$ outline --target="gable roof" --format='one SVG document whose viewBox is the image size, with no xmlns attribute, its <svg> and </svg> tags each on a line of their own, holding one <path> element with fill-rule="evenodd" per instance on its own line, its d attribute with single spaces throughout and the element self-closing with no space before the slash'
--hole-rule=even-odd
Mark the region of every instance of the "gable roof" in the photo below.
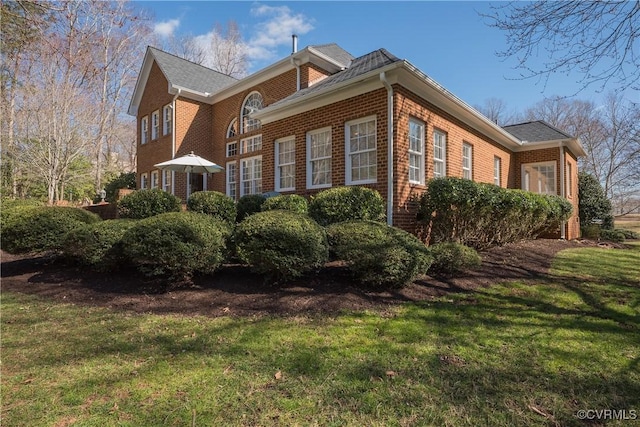
<svg viewBox="0 0 640 427">
<path fill-rule="evenodd" d="M 237 79 L 206 67 L 189 61 L 155 48 L 149 46 L 149 50 L 153 55 L 155 60 L 170 84 L 202 93 L 214 93 L 231 84 L 235 83 Z"/>
<path fill-rule="evenodd" d="M 551 141 L 567 139 L 573 139 L 574 137 L 563 132 L 542 120 L 534 121 L 511 125 L 503 126 L 505 130 L 524 142 L 534 142 Z"/>
<path fill-rule="evenodd" d="M 174 94 L 180 89 L 188 91 L 200 98 L 207 97 L 212 93 L 219 91 L 239 81 L 232 77 L 150 46 L 148 46 L 129 107 L 128 113 L 136 116 L 138 106 L 141 100 L 151 69 L 153 61 L 158 65 L 168 82 L 168 92 Z"/>
<path fill-rule="evenodd" d="M 311 48 L 332 59 L 336 62 L 340 64 L 345 68 L 350 66 L 351 62 L 354 58 L 350 53 L 345 50 L 335 43 L 331 43 L 329 44 L 318 45 L 314 45 L 308 46 Z"/>
<path fill-rule="evenodd" d="M 363 75 L 369 72 L 397 62 L 401 62 L 401 60 L 384 49 L 379 49 L 360 57 L 353 59 L 348 68 L 324 79 L 318 83 L 296 92 L 289 96 L 268 106 L 276 108 L 279 106 L 314 93 L 328 90 L 332 87 L 339 84 Z"/>
</svg>

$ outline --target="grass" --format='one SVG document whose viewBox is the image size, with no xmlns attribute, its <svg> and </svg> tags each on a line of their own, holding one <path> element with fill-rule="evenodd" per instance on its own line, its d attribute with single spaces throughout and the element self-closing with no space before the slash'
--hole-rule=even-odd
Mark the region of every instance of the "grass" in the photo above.
<svg viewBox="0 0 640 427">
<path fill-rule="evenodd" d="M 2 426 L 210 426 L 214 425 L 395 426 L 421 425 L 454 426 L 565 426 L 600 425 L 579 420 L 575 415 L 580 410 L 620 409 L 640 411 L 640 244 L 626 250 L 589 248 L 561 251 L 548 278 L 534 284 L 512 283 L 490 287 L 474 293 L 456 294 L 418 304 L 408 304 L 387 313 L 363 312 L 292 318 L 216 318 L 128 314 L 99 308 L 62 304 L 21 294 L 2 292 Z M 612 420 L 606 426 L 631 426 L 634 421 Z"/>
</svg>

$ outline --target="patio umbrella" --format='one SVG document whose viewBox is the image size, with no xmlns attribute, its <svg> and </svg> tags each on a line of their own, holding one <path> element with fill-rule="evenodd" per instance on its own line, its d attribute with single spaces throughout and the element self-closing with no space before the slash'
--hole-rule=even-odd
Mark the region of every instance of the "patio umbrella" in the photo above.
<svg viewBox="0 0 640 427">
<path fill-rule="evenodd" d="M 223 171 L 224 168 L 216 164 L 197 155 L 196 156 L 193 151 L 188 154 L 171 160 L 156 164 L 154 166 L 162 170 L 167 170 L 188 173 L 215 173 Z"/>
</svg>

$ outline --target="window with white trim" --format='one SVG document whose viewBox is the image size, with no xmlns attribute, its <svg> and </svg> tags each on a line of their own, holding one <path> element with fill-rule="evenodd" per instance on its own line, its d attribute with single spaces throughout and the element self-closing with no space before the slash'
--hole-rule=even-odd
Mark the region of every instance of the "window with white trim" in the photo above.
<svg viewBox="0 0 640 427">
<path fill-rule="evenodd" d="M 261 124 L 259 120 L 250 118 L 249 116 L 250 114 L 263 108 L 263 100 L 262 95 L 258 92 L 253 92 L 248 95 L 243 104 L 240 117 L 241 123 L 241 133 L 249 132 L 260 128 Z"/>
<path fill-rule="evenodd" d="M 159 174 L 157 170 L 151 172 L 151 177 L 150 188 L 153 189 L 157 188 L 158 186 L 158 180 Z"/>
<path fill-rule="evenodd" d="M 235 117 L 230 123 L 227 130 L 226 136 L 227 138 L 231 138 L 236 137 L 238 133 L 237 130 L 237 120 Z"/>
<path fill-rule="evenodd" d="M 331 127 L 321 129 L 308 132 L 306 139 L 307 151 L 306 155 L 307 159 L 307 188 L 323 188 L 330 187 L 332 183 L 332 154 Z"/>
<path fill-rule="evenodd" d="M 463 142 L 462 151 L 462 166 L 463 178 L 471 180 L 472 179 L 473 157 L 473 148 L 471 144 Z"/>
<path fill-rule="evenodd" d="M 376 125 L 376 116 L 365 118 L 347 122 L 345 132 L 346 150 L 346 164 L 345 179 L 347 184 L 358 184 L 375 183 L 377 180 L 377 148 Z"/>
<path fill-rule="evenodd" d="M 163 179 L 162 185 L 162 189 L 166 192 L 171 193 L 172 187 L 172 171 L 168 170 L 164 170 L 162 174 L 162 181 Z"/>
<path fill-rule="evenodd" d="M 226 163 L 226 195 L 234 199 L 237 197 L 237 163 L 235 161 Z"/>
<path fill-rule="evenodd" d="M 262 135 L 255 135 L 255 136 L 244 139 L 240 141 L 240 154 L 244 154 L 253 152 L 258 151 L 262 149 Z"/>
<path fill-rule="evenodd" d="M 147 173 L 143 173 L 142 175 L 141 173 L 140 184 L 140 189 L 147 189 L 148 185 L 148 175 Z"/>
<path fill-rule="evenodd" d="M 146 116 L 141 119 L 141 144 L 145 144 L 147 143 L 149 139 L 148 128 L 148 116 Z"/>
<path fill-rule="evenodd" d="M 409 120 L 409 133 L 408 137 L 409 141 L 409 148 L 408 152 L 409 160 L 409 182 L 413 184 L 425 184 L 424 163 L 424 146 L 425 124 L 413 118 Z"/>
<path fill-rule="evenodd" d="M 241 160 L 241 169 L 240 173 L 241 179 L 241 196 L 252 194 L 262 194 L 262 156 L 257 156 L 255 157 L 247 158 Z"/>
<path fill-rule="evenodd" d="M 275 141 L 275 191 L 290 191 L 295 190 L 295 137 L 291 137 L 280 139 Z"/>
<path fill-rule="evenodd" d="M 169 104 L 163 107 L 163 135 L 167 135 L 172 133 L 172 106 L 173 105 Z"/>
<path fill-rule="evenodd" d="M 234 156 L 238 154 L 238 145 L 237 141 L 235 141 L 226 144 L 226 157 L 230 157 Z"/>
<path fill-rule="evenodd" d="M 556 164 L 555 160 L 550 162 L 545 162 L 525 164 L 522 165 L 522 188 L 525 190 L 541 194 L 548 194 L 553 195 L 557 194 L 556 187 Z"/>
<path fill-rule="evenodd" d="M 151 140 L 155 140 L 158 138 L 159 134 L 159 111 L 157 110 L 152 113 L 151 118 L 152 123 L 151 124 Z"/>
<path fill-rule="evenodd" d="M 501 164 L 501 159 L 500 157 L 494 156 L 494 184 L 498 186 L 501 186 L 501 173 L 502 169 Z"/>
<path fill-rule="evenodd" d="M 436 130 L 433 131 L 434 143 L 434 154 L 433 158 L 434 172 L 434 178 L 446 176 L 446 151 L 447 147 L 446 134 L 443 132 Z"/>
</svg>

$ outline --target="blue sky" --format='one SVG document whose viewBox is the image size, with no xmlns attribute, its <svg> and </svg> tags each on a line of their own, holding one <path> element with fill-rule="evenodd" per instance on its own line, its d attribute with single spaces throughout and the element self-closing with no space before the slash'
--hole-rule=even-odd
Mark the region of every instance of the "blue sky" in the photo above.
<svg viewBox="0 0 640 427">
<path fill-rule="evenodd" d="M 497 56 L 496 52 L 506 49 L 505 33 L 488 26 L 486 20 L 477 13 L 491 11 L 489 2 L 461 1 L 411 1 L 407 2 L 371 1 L 344 2 L 340 1 L 257 2 L 199 1 L 143 1 L 134 3 L 153 17 L 157 36 L 162 37 L 172 33 L 205 36 L 216 23 L 225 24 L 232 19 L 238 23 L 249 53 L 251 73 L 291 54 L 291 33 L 299 35 L 299 49 L 309 45 L 335 42 L 357 57 L 379 48 L 385 48 L 396 56 L 407 60 L 466 102 L 474 106 L 483 105 L 488 98 L 498 98 L 505 102 L 509 111 L 521 111 L 546 97 L 573 95 L 582 87 L 578 82 L 580 75 L 554 75 L 548 82 L 521 78 L 514 58 L 504 59 Z M 599 102 L 603 97 L 594 87 L 582 91 L 576 98 Z M 545 52 L 541 51 L 537 61 L 544 61 Z"/>
</svg>

